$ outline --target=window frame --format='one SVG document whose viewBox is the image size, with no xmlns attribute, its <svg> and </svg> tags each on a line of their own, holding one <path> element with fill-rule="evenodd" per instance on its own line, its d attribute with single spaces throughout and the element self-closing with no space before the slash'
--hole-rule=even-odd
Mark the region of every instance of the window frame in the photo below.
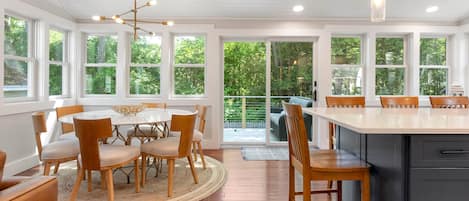
<svg viewBox="0 0 469 201">
<path fill-rule="evenodd" d="M 48 64 L 47 68 L 50 70 L 50 64 L 51 65 L 61 65 L 62 67 L 62 94 L 60 95 L 50 95 L 49 93 L 49 98 L 52 99 L 63 98 L 67 98 L 71 97 L 70 88 L 71 67 L 70 60 L 70 35 L 71 35 L 69 30 L 63 29 L 56 26 L 50 26 L 48 30 L 48 44 L 50 49 L 50 32 L 51 30 L 55 31 L 60 32 L 63 34 L 64 38 L 63 37 L 62 54 L 62 60 L 61 62 L 57 61 L 51 61 L 50 56 L 49 54 L 47 65 Z M 46 76 L 50 76 L 50 75 L 50 71 L 49 70 L 49 75 Z M 49 86 L 48 90 L 50 94 Z"/>
<path fill-rule="evenodd" d="M 445 96 L 449 94 L 449 91 L 451 87 L 450 84 L 450 76 L 451 70 L 450 59 L 450 50 L 449 52 L 450 44 L 450 37 L 452 37 L 448 34 L 426 34 L 422 33 L 419 39 L 418 44 L 419 44 L 418 48 L 419 52 L 418 63 L 418 85 L 417 89 L 418 95 L 419 97 L 440 96 Z M 420 70 L 422 69 L 446 69 L 446 93 L 441 95 L 429 95 L 421 94 L 420 87 Z M 444 38 L 446 39 L 445 54 L 446 65 L 422 65 L 420 62 L 421 51 L 420 46 L 422 38 L 423 39 L 437 39 L 439 38 Z"/>
<path fill-rule="evenodd" d="M 207 97 L 207 35 L 203 33 L 173 33 L 171 36 L 171 52 L 170 61 L 171 81 L 170 79 L 171 86 L 169 98 L 203 98 Z M 175 42 L 177 37 L 181 37 L 179 36 L 186 36 L 203 37 L 204 41 L 204 64 L 176 64 L 175 62 L 176 50 L 176 44 Z M 191 68 L 204 68 L 204 93 L 202 94 L 186 95 L 179 95 L 175 93 L 176 84 L 175 81 L 176 76 L 175 75 L 175 71 L 176 67 Z"/>
<path fill-rule="evenodd" d="M 118 75 L 117 77 L 118 71 L 119 55 L 117 55 L 119 50 L 117 46 L 116 53 L 116 63 L 88 63 L 87 57 L 88 57 L 87 49 L 88 49 L 87 43 L 89 35 L 90 36 L 115 36 L 117 45 L 118 45 L 119 41 L 119 34 L 114 32 L 110 32 L 108 33 L 87 33 L 81 34 L 84 36 L 82 42 L 83 40 L 83 56 L 82 58 L 84 62 L 83 63 L 83 67 L 81 75 L 82 85 L 81 89 L 82 97 L 116 97 L 118 93 Z M 116 93 L 114 94 L 87 94 L 86 91 L 87 84 L 86 79 L 86 70 L 88 67 L 101 68 L 110 67 L 114 67 L 115 69 L 115 76 L 116 80 L 115 82 L 116 86 L 115 87 Z"/>
<path fill-rule="evenodd" d="M 331 57 L 330 65 L 331 69 L 331 83 L 330 94 L 334 96 L 365 96 L 366 92 L 365 79 L 366 79 L 365 74 L 366 76 L 366 54 L 363 53 L 366 52 L 366 45 L 365 41 L 368 37 L 364 34 L 332 34 L 330 38 L 330 49 L 330 53 L 329 57 Z M 333 73 L 335 69 L 339 69 L 342 68 L 355 68 L 360 70 L 361 68 L 361 78 L 360 82 L 361 86 L 361 94 L 347 95 L 333 94 L 332 86 L 332 82 L 334 78 Z M 360 40 L 360 64 L 333 64 L 332 61 L 332 39 L 335 38 L 359 38 Z"/>
<path fill-rule="evenodd" d="M 381 96 L 404 96 L 408 94 L 409 94 L 409 84 L 408 79 L 409 75 L 409 63 L 408 59 L 409 59 L 408 55 L 409 45 L 408 37 L 404 35 L 391 35 L 379 34 L 375 36 L 374 64 L 374 79 L 373 94 L 375 98 L 379 98 Z M 393 95 L 378 95 L 376 92 L 376 70 L 379 69 L 398 69 L 403 67 L 404 71 L 404 89 L 403 94 Z M 403 41 L 403 64 L 401 65 L 387 65 L 377 64 L 376 55 L 377 39 L 380 38 L 401 38 Z"/>
<path fill-rule="evenodd" d="M 142 35 L 156 37 L 160 37 L 161 43 L 160 59 L 160 63 L 156 64 L 142 64 L 132 63 L 132 49 L 131 47 L 133 39 L 133 34 L 129 33 L 128 33 L 128 45 L 129 49 L 128 54 L 128 67 L 126 71 L 127 80 L 127 84 L 126 82 L 128 88 L 126 93 L 128 98 L 161 98 L 162 96 L 161 83 L 162 85 L 161 78 L 161 72 L 163 60 L 163 34 L 161 33 L 157 33 L 153 36 L 149 34 L 143 33 L 139 34 Z M 131 68 L 133 67 L 155 68 L 159 68 L 160 74 L 159 83 L 160 81 L 160 90 L 158 94 L 131 94 L 130 89 L 131 91 Z"/>
<path fill-rule="evenodd" d="M 2 95 L 3 93 L 3 99 L 5 103 L 12 103 L 21 102 L 34 101 L 38 99 L 38 72 L 39 72 L 36 52 L 37 30 L 37 24 L 35 20 L 24 16 L 9 12 L 5 12 L 3 15 L 3 20 L 7 16 L 23 20 L 27 23 L 28 46 L 27 55 L 26 57 L 6 54 L 5 51 L 2 53 L 4 62 L 7 60 L 13 60 L 17 61 L 26 62 L 28 66 L 28 73 L 27 78 L 28 82 L 27 91 L 27 96 L 21 97 L 5 97 L 5 84 L 3 84 Z M 6 79 L 4 74 L 2 83 Z M 4 33 L 4 41 L 1 41 L 4 43 L 6 36 Z M 5 66 L 3 66 L 3 71 L 5 71 Z"/>
</svg>

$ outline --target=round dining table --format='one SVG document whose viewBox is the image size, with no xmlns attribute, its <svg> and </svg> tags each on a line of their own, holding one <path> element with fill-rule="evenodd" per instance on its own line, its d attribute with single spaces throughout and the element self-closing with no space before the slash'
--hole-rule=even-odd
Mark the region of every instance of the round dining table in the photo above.
<svg viewBox="0 0 469 201">
<path fill-rule="evenodd" d="M 171 119 L 172 114 L 178 114 L 182 115 L 194 113 L 193 112 L 184 110 L 176 109 L 147 108 L 140 112 L 134 115 L 124 115 L 120 113 L 114 111 L 110 109 L 104 110 L 89 111 L 67 115 L 60 118 L 59 117 L 59 121 L 63 123 L 73 124 L 73 118 L 82 119 L 96 119 L 109 118 L 111 119 L 111 123 L 114 127 L 114 132 L 115 130 L 117 138 L 113 142 L 117 139 L 127 142 L 126 136 L 119 132 L 119 126 L 134 126 L 134 128 L 138 128 L 139 125 L 164 125 L 165 130 L 162 132 L 169 132 L 167 129 L 167 124 Z"/>
</svg>

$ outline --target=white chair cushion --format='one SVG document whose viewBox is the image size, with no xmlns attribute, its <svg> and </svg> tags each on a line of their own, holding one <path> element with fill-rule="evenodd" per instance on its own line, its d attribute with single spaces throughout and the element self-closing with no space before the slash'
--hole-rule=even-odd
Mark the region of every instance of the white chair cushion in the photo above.
<svg viewBox="0 0 469 201">
<path fill-rule="evenodd" d="M 194 130 L 193 137 L 192 141 L 197 141 L 195 142 L 202 141 L 203 139 L 203 135 L 199 130 L 195 129 Z M 176 132 L 172 131 L 171 133 L 170 131 L 170 137 L 178 137 L 180 136 L 180 132 Z"/>
<path fill-rule="evenodd" d="M 76 137 L 75 132 L 68 132 L 70 133 L 66 133 L 59 136 L 59 140 L 70 140 L 77 141 L 78 143 L 78 138 Z"/>
<path fill-rule="evenodd" d="M 100 145 L 99 153 L 100 159 L 100 166 L 103 167 L 112 166 L 124 163 L 125 162 L 133 159 L 139 156 L 140 154 L 140 150 L 138 147 L 121 145 L 115 145 L 103 144 L 105 145 Z M 78 157 L 78 159 L 81 164 L 81 153 Z"/>
<path fill-rule="evenodd" d="M 171 138 L 166 138 L 158 140 L 157 140 L 141 145 L 141 152 L 157 156 L 178 156 L 179 141 L 179 137 L 169 137 Z"/>
<path fill-rule="evenodd" d="M 80 151 L 79 149 L 79 145 L 78 141 L 66 140 L 62 140 L 64 141 L 56 141 L 49 144 L 45 146 L 43 146 L 42 155 L 43 156 L 41 156 L 43 160 L 51 160 L 60 159 L 79 156 L 78 155 Z"/>
</svg>

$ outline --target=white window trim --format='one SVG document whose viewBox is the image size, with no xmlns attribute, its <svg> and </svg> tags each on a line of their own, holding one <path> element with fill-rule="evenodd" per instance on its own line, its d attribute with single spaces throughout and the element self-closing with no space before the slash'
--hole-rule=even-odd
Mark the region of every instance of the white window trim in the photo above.
<svg viewBox="0 0 469 201">
<path fill-rule="evenodd" d="M 71 75 L 70 52 L 69 48 L 70 46 L 70 31 L 60 28 L 53 26 L 52 25 L 49 29 L 47 34 L 50 39 L 50 30 L 56 31 L 62 33 L 64 37 L 63 39 L 62 56 L 62 61 L 51 61 L 49 56 L 48 66 L 46 67 L 50 68 L 50 65 L 61 65 L 62 67 L 62 94 L 60 95 L 49 95 L 49 99 L 52 99 L 67 98 L 71 97 L 70 81 Z M 50 46 L 50 40 L 48 45 Z M 49 90 L 49 87 L 47 87 L 47 90 Z M 51 74 L 47 75 L 48 76 Z"/>
<path fill-rule="evenodd" d="M 38 30 L 36 26 L 37 24 L 33 19 L 19 15 L 13 13 L 5 12 L 3 17 L 8 16 L 13 17 L 27 22 L 28 38 L 28 44 L 27 57 L 13 55 L 9 55 L 4 53 L 3 52 L 4 60 L 14 60 L 19 61 L 26 62 L 28 66 L 28 73 L 27 77 L 28 82 L 27 91 L 27 96 L 23 97 L 6 97 L 3 90 L 3 99 L 5 103 L 14 103 L 21 102 L 36 101 L 38 98 L 37 92 L 38 90 L 38 72 L 39 72 L 37 59 L 36 58 L 36 51 L 37 31 Z M 4 76 L 2 83 L 5 78 Z M 2 86 L 5 87 L 5 85 Z"/>
<path fill-rule="evenodd" d="M 385 39 L 392 38 L 399 38 L 403 40 L 403 63 L 402 65 L 398 65 L 376 64 L 376 59 L 375 60 L 374 64 L 375 68 L 374 73 L 374 80 L 375 80 L 373 88 L 373 94 L 375 98 L 376 99 L 377 99 L 381 96 L 404 96 L 408 94 L 409 88 L 408 90 L 409 84 L 407 81 L 409 69 L 408 61 L 408 57 L 407 53 L 408 49 L 408 41 L 406 36 L 402 36 L 390 35 L 383 34 L 385 35 L 377 35 L 375 39 L 376 40 L 379 38 L 387 38 Z M 385 68 L 390 69 L 403 68 L 404 70 L 404 89 L 403 94 L 393 95 L 380 95 L 376 94 L 376 69 L 383 69 Z M 374 53 L 376 54 L 376 49 L 375 49 Z M 376 44 L 375 47 L 376 48 Z"/>
<path fill-rule="evenodd" d="M 171 39 L 171 51 L 170 60 L 171 78 L 170 82 L 171 84 L 171 88 L 169 98 L 170 99 L 198 98 L 206 98 L 207 96 L 207 36 L 206 34 L 196 33 L 175 33 L 177 34 L 172 34 Z M 179 36 L 196 36 L 194 37 L 200 36 L 204 38 L 204 63 L 202 64 L 176 64 L 175 61 L 175 52 L 176 54 L 175 39 Z M 179 95 L 175 93 L 175 67 L 204 68 L 204 92 L 203 94 L 191 95 Z"/>
<path fill-rule="evenodd" d="M 346 68 L 356 68 L 361 69 L 361 78 L 360 82 L 361 86 L 361 93 L 356 95 L 334 95 L 332 89 L 333 88 L 329 89 L 332 95 L 335 96 L 365 96 L 366 92 L 365 80 L 366 78 L 365 76 L 367 72 L 366 66 L 364 61 L 366 61 L 366 56 L 364 52 L 366 53 L 366 44 L 365 46 L 366 35 L 362 34 L 333 34 L 332 33 L 330 42 L 331 44 L 331 55 L 332 53 L 332 39 L 335 38 L 359 38 L 360 40 L 360 63 L 358 64 L 333 64 L 331 58 L 331 65 L 330 63 L 331 69 L 331 87 L 332 85 L 332 79 L 334 78 L 332 74 L 335 69 Z"/>
<path fill-rule="evenodd" d="M 117 70 L 118 62 L 119 58 L 117 58 L 116 63 L 87 63 L 87 41 L 89 36 L 115 36 L 116 38 L 116 42 L 118 43 L 119 37 L 117 33 L 85 33 L 83 39 L 83 61 L 85 61 L 83 65 L 83 69 L 81 75 L 82 85 L 81 89 L 82 97 L 86 98 L 95 97 L 97 98 L 102 97 L 116 97 L 117 95 L 117 85 L 119 81 L 117 75 Z M 86 91 L 87 84 L 86 79 L 86 68 L 88 68 L 89 67 L 99 68 L 102 67 L 114 67 L 116 70 L 116 84 L 115 88 L 116 92 L 115 94 L 87 94 Z M 119 50 L 115 50 L 117 51 L 116 54 Z"/>
<path fill-rule="evenodd" d="M 128 66 L 126 71 L 127 81 L 127 89 L 126 96 L 129 98 L 160 98 L 162 97 L 161 92 L 161 84 L 162 86 L 161 79 L 161 72 L 162 60 L 163 60 L 162 56 L 163 48 L 162 50 L 163 44 L 163 35 L 160 33 L 153 36 L 154 37 L 159 37 L 161 41 L 160 48 L 160 59 L 161 59 L 160 63 L 152 63 L 154 64 L 146 63 L 145 64 L 139 63 L 132 63 L 132 50 L 131 46 L 132 42 L 133 39 L 129 39 L 128 45 L 129 43 L 128 60 L 130 62 Z M 159 68 L 160 70 L 160 76 L 159 80 L 160 84 L 160 93 L 156 94 L 131 94 L 130 91 L 130 87 L 131 79 L 130 72 L 133 67 L 154 68 Z M 129 36 L 131 35 L 130 33 Z"/>
<path fill-rule="evenodd" d="M 449 54 L 450 42 L 450 37 L 449 35 L 441 34 L 422 34 L 420 38 L 420 40 L 424 39 L 432 39 L 445 38 L 446 40 L 446 51 L 445 55 L 446 63 L 448 65 L 422 65 L 420 62 L 420 45 L 419 47 L 419 59 L 418 57 L 419 64 L 418 68 L 419 76 L 417 92 L 418 90 L 418 96 L 422 98 L 427 98 L 430 96 L 444 96 L 449 94 L 449 89 L 451 88 L 450 83 L 450 77 L 451 69 L 450 62 L 449 58 L 451 58 Z M 446 69 L 446 94 L 440 95 L 425 95 L 421 94 L 420 89 L 420 69 Z"/>
</svg>

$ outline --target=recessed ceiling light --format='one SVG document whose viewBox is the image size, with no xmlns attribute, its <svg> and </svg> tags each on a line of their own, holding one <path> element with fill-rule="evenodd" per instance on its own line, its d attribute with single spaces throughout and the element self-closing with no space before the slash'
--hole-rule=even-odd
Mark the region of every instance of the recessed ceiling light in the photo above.
<svg viewBox="0 0 469 201">
<path fill-rule="evenodd" d="M 293 11 L 296 12 L 302 12 L 304 9 L 305 8 L 301 5 L 296 5 L 293 7 Z"/>
<path fill-rule="evenodd" d="M 427 7 L 426 11 L 427 13 L 431 13 L 435 12 L 439 10 L 439 7 L 437 6 L 430 6 L 428 7 Z"/>
</svg>

